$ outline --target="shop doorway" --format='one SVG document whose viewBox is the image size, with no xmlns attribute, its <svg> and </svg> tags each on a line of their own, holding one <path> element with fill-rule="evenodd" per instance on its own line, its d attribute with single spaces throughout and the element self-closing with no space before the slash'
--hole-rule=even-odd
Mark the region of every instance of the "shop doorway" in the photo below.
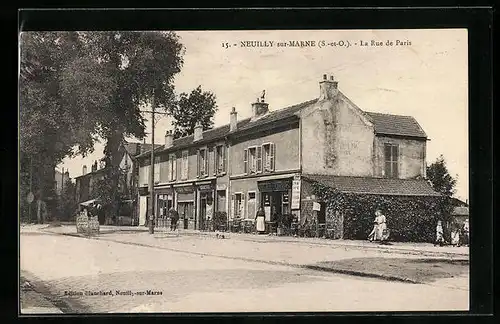
<svg viewBox="0 0 500 324">
<path fill-rule="evenodd" d="M 212 192 L 201 192 L 200 195 L 200 211 L 199 228 L 203 230 L 209 229 L 208 228 L 208 226 L 213 217 L 213 201 Z"/>
<path fill-rule="evenodd" d="M 189 220 L 194 221 L 194 203 L 192 202 L 178 202 L 179 224 L 180 227 L 184 229 L 188 229 Z"/>
<path fill-rule="evenodd" d="M 266 214 L 266 221 L 271 222 L 275 222 L 279 216 L 291 213 L 290 212 L 289 201 L 289 191 L 277 191 L 275 192 L 263 192 L 261 196 L 261 203 L 260 205 L 264 210 Z"/>
</svg>

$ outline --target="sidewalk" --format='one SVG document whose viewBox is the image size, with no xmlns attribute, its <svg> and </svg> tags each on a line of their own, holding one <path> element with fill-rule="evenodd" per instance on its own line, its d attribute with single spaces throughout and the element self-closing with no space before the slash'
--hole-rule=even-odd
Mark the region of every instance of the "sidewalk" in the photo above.
<svg viewBox="0 0 500 324">
<path fill-rule="evenodd" d="M 43 293 L 39 292 L 37 287 L 33 285 L 34 284 L 23 276 L 21 276 L 20 281 L 20 315 L 41 314 L 60 314 L 64 312 L 47 298 Z"/>
<path fill-rule="evenodd" d="M 217 239 L 215 233 L 181 230 L 179 235 L 170 232 L 162 233 L 158 231 L 153 235 L 148 234 L 147 229 L 133 232 L 129 229 L 121 228 L 92 238 L 92 240 L 112 242 L 200 256 L 218 257 L 225 259 L 310 269 L 336 273 L 415 283 L 431 282 L 433 278 L 462 276 L 468 273 L 468 254 L 457 251 L 438 251 L 442 248 L 426 244 L 407 244 L 403 243 L 386 246 L 356 241 L 338 241 L 310 238 L 292 238 L 246 234 L 225 233 L 225 239 Z M 43 227 L 40 232 L 80 237 L 72 227 Z M 460 286 L 465 286 L 469 279 L 461 281 Z"/>
<path fill-rule="evenodd" d="M 282 236 L 261 235 L 241 233 L 223 233 L 227 239 L 259 243 L 286 243 L 295 245 L 310 245 L 336 248 L 339 247 L 345 247 L 351 249 L 372 250 L 425 256 L 454 257 L 469 257 L 469 247 L 461 247 L 445 246 L 441 247 L 428 243 L 417 243 L 391 242 L 391 245 L 383 245 L 376 243 L 367 241 L 345 240 L 335 240 L 319 238 L 290 237 Z M 100 235 L 104 235 L 107 237 L 111 234 L 147 233 L 149 228 L 142 226 L 100 226 Z M 53 233 L 62 234 L 73 234 L 77 236 L 75 226 L 63 225 L 56 227 L 52 227 L 49 225 L 32 225 L 23 229 L 23 231 L 37 230 L 42 229 Z M 194 230 L 180 230 L 180 236 L 201 237 L 207 237 L 215 239 L 216 233 L 212 232 L 205 232 Z M 159 235 L 162 232 L 156 231 Z"/>
</svg>

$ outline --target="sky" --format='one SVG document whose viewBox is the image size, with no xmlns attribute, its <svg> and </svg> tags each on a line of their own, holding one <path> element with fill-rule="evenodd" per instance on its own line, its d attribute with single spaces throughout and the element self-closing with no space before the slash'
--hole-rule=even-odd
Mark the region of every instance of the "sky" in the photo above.
<svg viewBox="0 0 500 324">
<path fill-rule="evenodd" d="M 402 30 L 347 30 L 197 31 L 177 31 L 181 42 L 185 47 L 183 70 L 175 77 L 175 93 L 188 92 L 200 85 L 204 91 L 211 91 L 216 95 L 218 110 L 214 118 L 215 126 L 228 124 L 230 108 L 235 106 L 239 119 L 251 116 L 251 104 L 265 89 L 270 111 L 319 97 L 319 83 L 323 74 L 334 75 L 340 90 L 364 111 L 414 116 L 430 139 L 427 145 L 427 164 L 433 163 L 440 154 L 444 156 L 450 174 L 458 179 L 456 196 L 464 201 L 468 199 L 468 72 L 467 29 L 424 29 Z M 80 156 L 72 159 L 66 159 L 59 167 L 68 170 L 72 178 L 82 174 L 82 166 L 86 164 L 89 171 L 93 161 L 103 157 L 103 144 L 97 143 L 94 153 L 84 158 Z M 166 115 L 156 122 L 155 143 L 163 144 L 165 131 L 171 128 L 171 119 Z M 277 47 L 278 42 L 302 41 L 315 41 L 315 46 L 305 47 Z M 241 41 L 267 41 L 268 47 L 241 47 Z M 318 46 L 324 44 L 343 41 L 345 46 Z M 383 46 L 370 46 L 372 42 L 382 42 Z M 150 123 L 148 119 L 146 132 L 151 133 Z M 223 47 L 224 43 L 237 46 Z M 148 134 L 147 143 L 151 143 L 151 138 Z"/>
</svg>

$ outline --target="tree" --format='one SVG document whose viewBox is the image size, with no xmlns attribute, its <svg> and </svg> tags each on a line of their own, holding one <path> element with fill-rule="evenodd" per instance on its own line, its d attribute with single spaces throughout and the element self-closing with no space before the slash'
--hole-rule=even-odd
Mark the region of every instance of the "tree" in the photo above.
<svg viewBox="0 0 500 324">
<path fill-rule="evenodd" d="M 454 203 L 452 198 L 456 191 L 455 189 L 457 180 L 450 175 L 443 155 L 440 155 L 435 162 L 428 166 L 426 170 L 427 177 L 434 190 L 442 194 L 445 198 L 443 203 L 440 217 L 444 222 L 444 236 L 449 241 L 451 233 L 450 230 L 452 220 L 451 215 L 454 208 Z"/>
<path fill-rule="evenodd" d="M 212 93 L 207 91 L 203 91 L 200 84 L 196 89 L 192 90 L 189 94 L 182 92 L 179 97 L 178 104 L 171 107 L 169 111 L 174 119 L 172 124 L 175 128 L 174 134 L 174 138 L 184 137 L 193 134 L 195 125 L 199 121 L 202 125 L 204 130 L 213 128 L 214 123 L 213 118 L 218 108 L 216 102 L 216 96 Z"/>
<path fill-rule="evenodd" d="M 58 208 L 59 220 L 71 220 L 76 210 L 77 206 L 76 197 L 75 198 L 76 188 L 75 184 L 71 180 L 67 180 L 64 185 L 64 187 L 59 198 L 58 204 Z"/>
<path fill-rule="evenodd" d="M 40 164 L 53 164 L 52 170 L 65 157 L 74 154 L 85 154 L 92 151 L 95 141 L 102 137 L 106 142 L 104 159 L 107 167 L 116 169 L 121 161 L 120 146 L 125 136 L 141 138 L 145 137 L 145 120 L 140 113 L 140 107 L 151 105 L 164 110 L 175 103 L 173 80 L 174 75 L 179 72 L 182 65 L 183 48 L 174 32 L 51 32 L 27 34 L 23 46 L 21 65 L 22 84 L 21 101 L 21 128 L 28 131 L 21 141 L 21 146 L 29 156 L 45 156 L 48 160 Z M 106 174 L 111 190 L 117 191 L 119 179 L 116 170 Z M 114 202 L 115 211 L 119 202 Z M 48 176 L 44 182 L 48 184 Z"/>
<path fill-rule="evenodd" d="M 446 166 L 446 163 L 443 155 L 440 155 L 436 160 L 436 161 L 427 167 L 426 172 L 428 178 L 434 190 L 442 194 L 447 197 L 452 197 L 456 192 L 455 188 L 457 180 L 450 175 Z"/>
</svg>

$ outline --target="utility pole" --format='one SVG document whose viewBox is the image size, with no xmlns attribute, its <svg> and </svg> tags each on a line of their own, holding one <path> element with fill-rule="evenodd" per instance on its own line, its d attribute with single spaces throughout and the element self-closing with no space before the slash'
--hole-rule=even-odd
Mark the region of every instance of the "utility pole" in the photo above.
<svg viewBox="0 0 500 324">
<path fill-rule="evenodd" d="M 29 186 L 30 194 L 32 194 L 32 181 L 33 175 L 32 177 L 33 172 L 32 161 L 33 157 L 31 155 L 30 157 L 30 171 Z M 31 216 L 32 205 L 32 201 L 30 201 L 29 204 L 29 213 L 28 218 L 29 216 L 29 222 L 27 223 L 31 223 L 32 215 Z"/>
<path fill-rule="evenodd" d="M 152 146 L 151 151 L 150 177 L 149 181 L 150 193 L 150 204 L 149 211 L 150 209 L 149 220 L 149 234 L 154 234 L 154 225 L 155 205 L 154 182 L 154 141 L 155 119 L 155 95 L 153 89 L 152 104 L 152 109 L 151 114 L 152 116 L 151 121 L 152 133 L 151 131 L 152 141 L 151 139 Z"/>
</svg>

